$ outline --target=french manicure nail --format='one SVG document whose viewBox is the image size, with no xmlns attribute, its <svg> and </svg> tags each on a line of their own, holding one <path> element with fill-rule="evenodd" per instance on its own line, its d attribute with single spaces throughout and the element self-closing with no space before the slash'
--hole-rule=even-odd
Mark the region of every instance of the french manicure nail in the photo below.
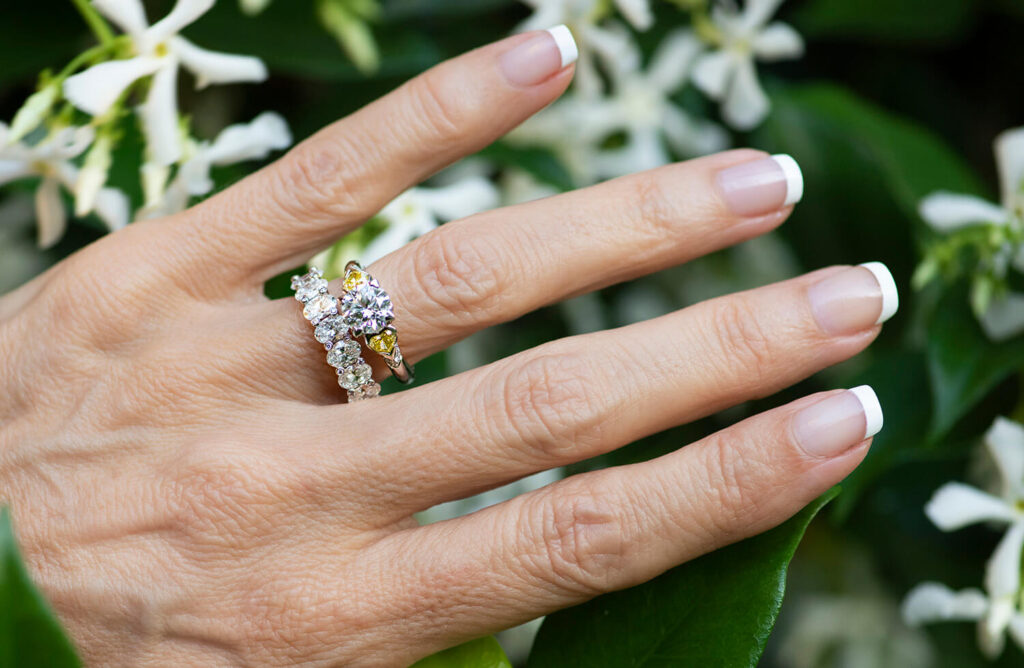
<svg viewBox="0 0 1024 668">
<path fill-rule="evenodd" d="M 574 62 L 578 56 L 578 49 L 570 30 L 564 24 L 541 32 L 505 53 L 499 59 L 500 67 L 507 79 L 513 84 L 519 86 L 531 86 L 541 83 Z"/>
<path fill-rule="evenodd" d="M 717 176 L 718 185 L 725 200 L 731 211 L 738 216 L 751 216 L 764 215 L 799 202 L 803 194 L 803 178 L 799 165 L 790 155 L 778 154 L 770 157 L 747 162 L 724 169 Z"/>
<path fill-rule="evenodd" d="M 836 336 L 855 333 L 886 321 L 897 311 L 899 302 L 898 292 L 894 279 L 886 266 L 879 262 L 871 262 L 845 269 L 814 284 L 808 290 L 808 297 L 815 320 L 825 333 Z"/>
<path fill-rule="evenodd" d="M 800 446 L 809 454 L 818 457 L 835 457 L 862 441 L 878 433 L 883 425 L 883 413 L 876 394 L 870 386 L 863 385 L 827 398 L 800 411 L 793 418 L 793 433 Z"/>
</svg>

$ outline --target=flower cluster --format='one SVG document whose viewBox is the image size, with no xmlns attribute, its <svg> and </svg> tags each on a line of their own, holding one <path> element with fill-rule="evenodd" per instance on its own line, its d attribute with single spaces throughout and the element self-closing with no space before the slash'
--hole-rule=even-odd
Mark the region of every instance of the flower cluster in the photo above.
<svg viewBox="0 0 1024 668">
<path fill-rule="evenodd" d="M 141 178 L 145 199 L 140 216 L 176 213 L 187 206 L 190 197 L 208 194 L 214 186 L 208 175 L 212 166 L 265 157 L 271 150 L 285 148 L 292 140 L 285 121 L 275 114 L 265 113 L 249 124 L 229 127 L 212 143 L 191 138 L 177 102 L 177 81 L 182 68 L 193 75 L 198 89 L 213 84 L 264 81 L 268 72 L 259 58 L 205 50 L 180 35 L 180 31 L 206 13 L 216 0 L 178 0 L 168 15 L 153 24 L 148 21 L 141 0 L 94 0 L 76 3 L 100 42 L 80 55 L 57 75 L 43 74 L 39 88 L 20 109 L 9 126 L 0 123 L 0 185 L 24 177 L 40 177 L 36 198 L 40 246 L 48 246 L 59 240 L 67 223 L 59 189 L 67 189 L 74 197 L 74 214 L 80 218 L 94 213 L 112 231 L 124 226 L 131 217 L 129 200 L 123 192 L 107 185 L 113 154 L 124 134 L 123 119 L 131 114 L 129 104 L 134 106 L 145 144 Z M 90 120 L 78 122 L 84 112 Z M 124 33 L 116 36 L 111 25 Z"/>
<path fill-rule="evenodd" d="M 999 473 L 998 489 L 993 494 L 962 483 L 953 482 L 939 488 L 924 510 L 931 521 L 943 531 L 953 531 L 972 524 L 985 523 L 1003 528 L 1005 533 L 988 562 L 984 582 L 984 591 L 975 588 L 955 591 L 940 583 L 928 582 L 919 585 L 909 593 L 903 604 L 903 617 L 912 626 L 943 621 L 973 621 L 978 623 L 978 643 L 985 655 L 993 659 L 1002 653 L 1007 631 L 1020 647 L 1024 649 L 1024 588 L 1021 581 L 1022 554 L 1024 550 L 1024 425 L 999 417 L 986 434 L 985 443 Z"/>
<path fill-rule="evenodd" d="M 992 340 L 1002 341 L 1024 331 L 1024 294 L 1011 291 L 1007 277 L 1012 270 L 1024 274 L 1024 127 L 1004 131 L 995 139 L 994 147 L 1001 188 L 1001 199 L 998 205 L 971 195 L 940 191 L 931 194 L 920 202 L 919 213 L 926 223 L 944 237 L 932 246 L 915 274 L 915 283 L 920 287 L 942 274 L 953 278 L 970 274 L 972 282 L 971 304 L 983 328 Z"/>
</svg>

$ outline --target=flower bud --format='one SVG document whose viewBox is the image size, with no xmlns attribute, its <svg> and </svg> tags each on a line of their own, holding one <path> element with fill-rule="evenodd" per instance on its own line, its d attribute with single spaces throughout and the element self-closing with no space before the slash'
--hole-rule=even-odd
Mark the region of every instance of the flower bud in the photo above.
<svg viewBox="0 0 1024 668">
<path fill-rule="evenodd" d="M 59 94 L 59 87 L 50 83 L 29 97 L 15 115 L 8 132 L 7 143 L 14 143 L 19 141 L 40 125 L 50 111 Z"/>
<path fill-rule="evenodd" d="M 85 216 L 93 210 L 98 193 L 106 183 L 111 163 L 111 153 L 113 146 L 113 136 L 108 132 L 100 134 L 86 155 L 83 167 L 79 173 L 74 187 L 75 205 L 75 215 L 79 217 Z"/>
</svg>

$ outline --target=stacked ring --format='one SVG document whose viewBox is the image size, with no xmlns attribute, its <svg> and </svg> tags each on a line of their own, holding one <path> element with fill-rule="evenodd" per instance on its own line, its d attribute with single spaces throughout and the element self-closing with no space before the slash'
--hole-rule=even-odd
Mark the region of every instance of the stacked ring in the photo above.
<svg viewBox="0 0 1024 668">
<path fill-rule="evenodd" d="M 362 357 L 361 345 L 352 338 L 340 312 L 338 299 L 328 293 L 328 284 L 317 267 L 311 267 L 305 275 L 292 277 L 291 286 L 297 300 L 304 304 L 303 315 L 314 327 L 314 338 L 326 347 L 328 364 L 336 369 L 339 385 L 346 390 L 350 402 L 374 397 L 380 394 L 381 386 L 372 379 L 372 369 Z"/>
<path fill-rule="evenodd" d="M 363 337 L 367 347 L 381 356 L 395 377 L 405 385 L 414 381 L 413 368 L 405 362 L 399 346 L 397 329 L 392 325 L 394 314 L 390 296 L 358 261 L 347 262 L 342 283 L 344 291 L 341 301 L 342 319 L 353 337 Z"/>
</svg>

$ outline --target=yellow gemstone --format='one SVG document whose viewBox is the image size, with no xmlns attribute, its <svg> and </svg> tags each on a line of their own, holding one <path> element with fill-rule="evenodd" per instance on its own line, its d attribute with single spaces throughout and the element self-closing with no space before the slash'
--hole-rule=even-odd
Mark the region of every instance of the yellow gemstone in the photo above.
<svg viewBox="0 0 1024 668">
<path fill-rule="evenodd" d="M 369 338 L 368 345 L 373 351 L 382 354 L 390 353 L 394 348 L 397 342 L 397 334 L 391 330 L 384 330 L 384 331 Z"/>
<path fill-rule="evenodd" d="M 366 274 L 357 270 L 354 270 L 347 273 L 343 281 L 343 286 L 346 291 L 351 291 L 363 284 L 367 283 L 369 279 Z"/>
</svg>

